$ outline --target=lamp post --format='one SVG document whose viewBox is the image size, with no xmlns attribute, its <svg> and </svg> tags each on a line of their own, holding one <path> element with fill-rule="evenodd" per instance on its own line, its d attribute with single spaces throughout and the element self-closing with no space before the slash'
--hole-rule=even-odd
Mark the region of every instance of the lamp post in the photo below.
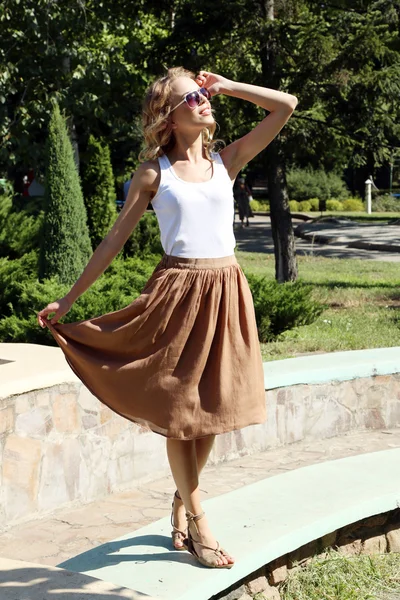
<svg viewBox="0 0 400 600">
<path fill-rule="evenodd" d="M 372 193 L 371 193 L 373 181 L 369 178 L 365 181 L 366 204 L 367 202 L 367 214 L 371 214 L 372 210 L 372 205 L 371 201 Z"/>
</svg>

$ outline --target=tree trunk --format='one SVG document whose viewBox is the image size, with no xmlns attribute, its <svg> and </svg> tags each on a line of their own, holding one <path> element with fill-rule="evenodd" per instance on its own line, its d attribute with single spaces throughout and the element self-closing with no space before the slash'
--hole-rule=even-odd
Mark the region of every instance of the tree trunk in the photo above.
<svg viewBox="0 0 400 600">
<path fill-rule="evenodd" d="M 275 255 L 275 275 L 278 282 L 295 281 L 297 278 L 297 264 L 293 229 L 288 200 L 284 154 L 279 139 L 275 139 L 267 148 L 265 154 L 266 173 L 267 177 L 270 206 L 271 224 Z M 262 0 L 262 7 L 266 23 L 270 22 L 271 26 L 266 28 L 264 43 L 261 46 L 261 60 L 264 85 L 276 89 L 280 89 L 281 77 L 276 66 L 276 44 L 274 22 L 274 0 Z"/>
<path fill-rule="evenodd" d="M 288 201 L 289 201 L 286 182 L 284 158 L 280 155 L 277 140 L 269 146 L 266 153 L 267 161 L 267 176 L 270 207 L 270 213 L 272 233 L 274 243 L 275 261 L 275 276 L 278 282 L 295 281 L 298 275 L 294 236 L 291 216 Z"/>
</svg>

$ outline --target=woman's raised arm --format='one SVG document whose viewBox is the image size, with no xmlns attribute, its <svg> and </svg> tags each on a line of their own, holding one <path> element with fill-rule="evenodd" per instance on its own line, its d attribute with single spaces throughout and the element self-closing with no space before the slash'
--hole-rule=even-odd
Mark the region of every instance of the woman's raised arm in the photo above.
<svg viewBox="0 0 400 600">
<path fill-rule="evenodd" d="M 289 119 L 295 108 L 298 101 L 296 97 L 290 94 L 276 90 L 230 80 L 219 75 L 201 70 L 196 79 L 198 85 L 206 87 L 212 95 L 223 94 L 239 98 L 253 103 L 269 111 L 269 115 L 262 120 L 252 131 L 225 147 L 220 154 L 232 180 L 237 176 L 241 169 L 273 140 Z"/>
</svg>

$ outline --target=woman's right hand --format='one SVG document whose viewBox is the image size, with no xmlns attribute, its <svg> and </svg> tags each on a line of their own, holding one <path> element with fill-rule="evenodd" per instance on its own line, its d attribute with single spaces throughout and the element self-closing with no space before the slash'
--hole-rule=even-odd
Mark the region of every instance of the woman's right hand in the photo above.
<svg viewBox="0 0 400 600">
<path fill-rule="evenodd" d="M 46 325 L 46 320 L 52 324 L 54 324 L 69 311 L 72 305 L 66 296 L 60 299 L 47 305 L 44 309 L 37 313 L 39 326 L 40 325 L 43 329 Z M 56 314 L 50 319 L 46 316 L 53 312 Z"/>
</svg>

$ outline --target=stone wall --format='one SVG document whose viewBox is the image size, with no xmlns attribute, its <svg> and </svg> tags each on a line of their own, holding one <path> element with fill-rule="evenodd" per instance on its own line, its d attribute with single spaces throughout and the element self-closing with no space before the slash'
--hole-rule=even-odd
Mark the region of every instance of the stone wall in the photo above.
<svg viewBox="0 0 400 600">
<path fill-rule="evenodd" d="M 165 438 L 147 431 L 117 415 L 103 405 L 79 381 L 34 391 L 0 400 L 0 526 L 4 528 L 37 514 L 43 514 L 63 505 L 85 503 L 113 492 L 161 477 L 169 471 L 165 448 Z M 266 391 L 268 417 L 265 423 L 218 436 L 209 462 L 218 462 L 302 440 L 311 440 L 331 437 L 355 430 L 395 428 L 400 426 L 400 373 L 395 374 L 312 385 L 298 385 Z"/>
<path fill-rule="evenodd" d="M 260 594 L 259 600 L 281 600 L 280 588 L 282 584 L 293 570 L 303 568 L 316 556 L 325 556 L 328 549 L 332 548 L 344 555 L 350 556 L 383 554 L 387 552 L 393 552 L 400 553 L 400 508 L 388 512 L 370 517 L 349 525 L 311 542 L 273 561 L 217 595 L 213 596 L 210 600 L 253 600 L 254 594 Z"/>
</svg>

